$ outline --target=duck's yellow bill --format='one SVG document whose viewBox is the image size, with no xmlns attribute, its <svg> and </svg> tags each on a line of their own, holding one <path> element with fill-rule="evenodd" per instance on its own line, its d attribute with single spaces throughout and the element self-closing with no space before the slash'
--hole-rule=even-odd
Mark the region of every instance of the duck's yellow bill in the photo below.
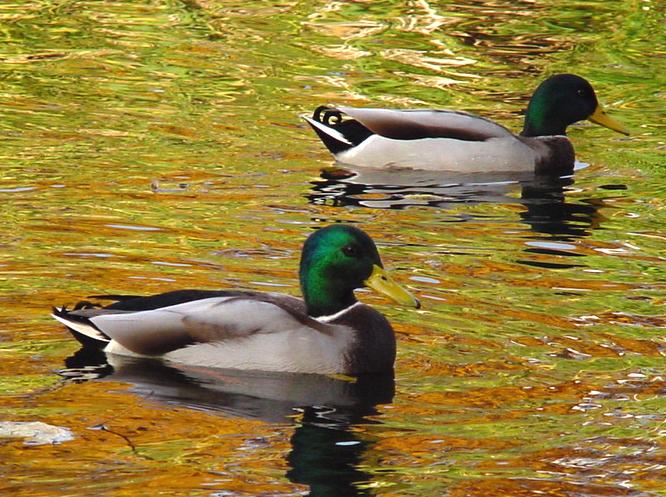
<svg viewBox="0 0 666 497">
<path fill-rule="evenodd" d="M 601 105 L 597 105 L 596 109 L 592 115 L 587 118 L 592 122 L 626 135 L 630 135 L 629 129 L 623 125 L 623 124 L 607 115 Z"/>
<path fill-rule="evenodd" d="M 384 269 L 374 264 L 370 277 L 363 283 L 368 287 L 402 305 L 418 308 L 420 308 L 420 302 L 408 291 L 390 278 L 390 277 Z"/>
</svg>

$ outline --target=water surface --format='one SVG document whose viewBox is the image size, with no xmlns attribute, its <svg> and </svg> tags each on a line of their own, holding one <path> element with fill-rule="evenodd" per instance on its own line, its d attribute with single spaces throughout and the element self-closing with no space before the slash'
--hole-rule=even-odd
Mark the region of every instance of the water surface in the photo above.
<svg viewBox="0 0 666 497">
<path fill-rule="evenodd" d="M 52 496 L 99 495 L 246 496 L 267 495 L 487 496 L 492 495 L 653 496 L 666 494 L 664 258 L 665 222 L 663 4 L 651 1 L 475 2 L 219 2 L 202 0 L 138 2 L 18 1 L 0 4 L 0 148 L 3 233 L 0 237 L 0 417 L 4 421 L 37 421 L 70 429 L 76 439 L 56 445 L 25 446 L 22 440 L 0 440 L 0 492 L 10 495 Z M 353 222 L 376 238 L 385 261 L 425 304 L 420 311 L 399 308 L 366 292 L 359 295 L 391 318 L 399 338 L 395 379 L 300 378 L 175 369 L 161 364 L 115 364 L 113 375 L 101 359 L 75 356 L 78 346 L 48 314 L 49 308 L 98 293 L 143 294 L 190 287 L 255 289 L 298 293 L 296 272 L 301 243 L 311 231 L 332 222 Z M 324 103 L 376 106 L 457 108 L 482 114 L 517 130 L 529 94 L 543 76 L 568 70 L 589 78 L 609 111 L 635 131 L 629 139 L 585 122 L 570 128 L 581 166 L 570 179 L 405 174 L 383 175 L 335 171 L 332 159 L 298 116 Z"/>
</svg>

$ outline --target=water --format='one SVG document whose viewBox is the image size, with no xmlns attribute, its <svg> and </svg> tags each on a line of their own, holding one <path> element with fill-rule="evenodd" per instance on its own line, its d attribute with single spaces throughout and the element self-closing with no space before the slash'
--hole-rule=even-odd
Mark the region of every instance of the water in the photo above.
<svg viewBox="0 0 666 497">
<path fill-rule="evenodd" d="M 658 2 L 318 2 L 13 2 L 0 4 L 0 136 L 2 223 L 0 246 L 0 418 L 4 421 L 45 423 L 70 430 L 76 439 L 55 445 L 30 446 L 15 438 L 0 442 L 0 493 L 28 496 L 123 495 L 227 496 L 231 495 L 408 496 L 564 495 L 653 496 L 666 493 L 664 319 L 664 78 L 663 5 Z M 395 378 L 344 379 L 180 370 L 153 363 L 115 363 L 113 374 L 100 358 L 79 357 L 76 343 L 48 315 L 49 308 L 100 293 L 147 294 L 178 288 L 243 288 L 298 293 L 295 275 L 302 240 L 315 228 L 335 221 L 354 222 L 376 238 L 385 261 L 425 304 L 421 311 L 398 308 L 365 292 L 360 296 L 389 316 L 398 333 L 399 351 Z M 456 108 L 483 114 L 517 130 L 527 97 L 543 74 L 572 71 L 590 78 L 607 110 L 635 131 L 629 139 L 593 125 L 579 124 L 570 130 L 581 165 L 572 177 L 548 182 L 527 177 L 467 177 L 410 173 L 353 175 L 339 170 L 298 115 L 323 103 Z"/>
</svg>

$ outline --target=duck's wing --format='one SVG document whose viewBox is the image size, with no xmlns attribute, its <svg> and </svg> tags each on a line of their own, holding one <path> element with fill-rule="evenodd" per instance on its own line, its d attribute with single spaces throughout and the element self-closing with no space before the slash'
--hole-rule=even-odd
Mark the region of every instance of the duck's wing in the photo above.
<svg viewBox="0 0 666 497">
<path fill-rule="evenodd" d="M 101 340 L 114 341 L 130 351 L 142 355 L 161 355 L 197 343 L 221 342 L 248 337 L 255 334 L 274 333 L 305 326 L 316 332 L 328 334 L 331 326 L 310 318 L 305 311 L 305 306 L 302 300 L 282 294 L 243 292 L 231 292 L 224 294 L 146 310 L 132 310 L 115 308 L 68 310 L 54 309 L 54 317 L 79 333 Z M 164 296 L 155 296 L 148 299 L 164 299 Z"/>
<path fill-rule="evenodd" d="M 471 114 L 462 112 L 445 110 L 407 110 L 360 108 L 342 106 L 334 109 L 352 118 L 374 133 L 388 138 L 400 140 L 411 140 L 425 138 L 448 138 L 469 141 L 483 141 L 493 138 L 502 138 L 514 136 L 508 129 L 490 120 Z"/>
<path fill-rule="evenodd" d="M 462 112 L 445 110 L 403 110 L 343 107 L 336 107 L 341 112 L 353 118 L 375 133 L 388 138 L 406 140 L 426 138 L 450 138 L 469 141 L 482 141 L 492 138 L 498 138 L 512 136 L 511 132 L 503 126 L 482 117 Z"/>
<path fill-rule="evenodd" d="M 185 289 L 148 296 L 124 295 L 112 294 L 87 296 L 87 300 L 77 302 L 71 311 L 65 307 L 59 308 L 53 307 L 52 317 L 66 325 L 74 337 L 83 345 L 87 347 L 104 348 L 112 339 L 91 323 L 90 318 L 101 315 L 125 312 L 147 311 L 207 298 L 238 296 L 257 292 L 199 290 L 193 289 Z M 101 305 L 98 301 L 114 301 L 106 306 Z"/>
<path fill-rule="evenodd" d="M 124 311 L 141 311 L 157 309 L 170 306 L 209 298 L 220 297 L 240 297 L 245 296 L 251 298 L 258 298 L 264 295 L 272 295 L 257 292 L 247 291 L 242 291 L 183 289 L 150 296 L 106 295 L 96 295 L 90 296 L 87 298 L 102 300 L 111 300 L 116 301 L 104 309 Z M 80 302 L 76 307 L 80 307 Z"/>
</svg>

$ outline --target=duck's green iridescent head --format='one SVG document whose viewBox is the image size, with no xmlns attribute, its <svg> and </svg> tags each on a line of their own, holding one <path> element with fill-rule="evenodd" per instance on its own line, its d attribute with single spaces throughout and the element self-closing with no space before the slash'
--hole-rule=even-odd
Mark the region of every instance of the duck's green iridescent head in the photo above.
<svg viewBox="0 0 666 497">
<path fill-rule="evenodd" d="M 374 242 L 365 232 L 352 226 L 336 224 L 321 229 L 313 233 L 306 241 L 302 250 L 299 273 L 302 292 L 308 309 L 308 314 L 314 317 L 334 314 L 355 303 L 354 288 L 369 287 L 401 304 L 419 307 L 418 301 L 406 290 L 391 280 L 385 270 Z"/>
<path fill-rule="evenodd" d="M 571 74 L 560 74 L 551 77 L 541 83 L 534 93 L 529 103 L 526 113 L 524 127 L 521 135 L 530 137 L 556 135 L 565 135 L 567 126 L 578 121 L 586 119 L 618 132 L 628 135 L 629 131 L 625 126 L 608 116 L 599 104 L 593 88 L 588 81 L 581 77 Z"/>
</svg>

